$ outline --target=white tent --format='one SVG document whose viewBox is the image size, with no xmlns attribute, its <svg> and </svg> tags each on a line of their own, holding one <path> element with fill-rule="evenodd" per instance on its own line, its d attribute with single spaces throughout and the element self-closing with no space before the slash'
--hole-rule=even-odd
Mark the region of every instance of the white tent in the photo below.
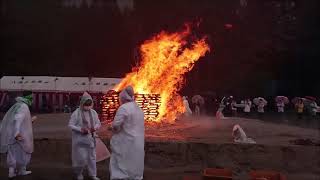
<svg viewBox="0 0 320 180">
<path fill-rule="evenodd" d="M 13 90 L 17 91 L 24 90 L 33 90 L 37 91 L 50 90 L 54 90 L 54 77 L 44 76 L 3 76 L 5 77 L 1 78 L 1 89 L 4 90 Z"/>
<path fill-rule="evenodd" d="M 56 86 L 56 91 L 60 91 L 77 92 L 83 92 L 88 90 L 89 84 L 89 79 L 86 77 L 57 77 Z"/>
<path fill-rule="evenodd" d="M 106 92 L 112 89 L 118 84 L 120 83 L 122 79 L 116 78 L 92 78 L 89 85 L 89 92 Z"/>
<path fill-rule="evenodd" d="M 35 91 L 42 91 L 65 92 L 82 92 L 86 91 L 93 92 L 106 92 L 111 89 L 115 87 L 121 80 L 120 78 L 93 78 L 89 79 L 88 77 L 63 77 L 41 76 L 3 76 L 0 81 L 1 86 L 0 87 L 1 90 L 16 91 L 30 90 Z"/>
</svg>

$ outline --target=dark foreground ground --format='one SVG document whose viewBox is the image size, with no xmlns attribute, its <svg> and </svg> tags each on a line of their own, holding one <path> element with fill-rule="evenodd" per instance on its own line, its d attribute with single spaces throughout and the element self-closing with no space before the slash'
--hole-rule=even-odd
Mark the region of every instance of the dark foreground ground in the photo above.
<svg viewBox="0 0 320 180">
<path fill-rule="evenodd" d="M 43 165 L 32 163 L 31 167 L 30 168 L 33 172 L 33 174 L 28 176 L 15 178 L 15 179 L 22 180 L 58 180 L 69 179 L 67 180 L 75 179 L 72 173 L 72 169 L 68 166 L 64 164 L 49 165 Z M 199 174 L 194 172 L 192 173 L 187 172 L 185 173 L 184 174 L 183 170 L 172 170 L 168 169 L 160 170 L 156 170 L 146 169 L 145 172 L 145 180 L 178 180 L 183 179 L 183 176 L 193 174 L 191 175 L 196 175 Z M 107 162 L 102 162 L 98 164 L 98 177 L 103 180 L 107 180 L 109 179 L 109 175 Z M 7 171 L 1 167 L 0 172 L 0 179 L 3 180 L 8 179 L 6 175 L 7 175 Z M 87 177 L 86 177 L 85 179 L 91 179 Z"/>
</svg>

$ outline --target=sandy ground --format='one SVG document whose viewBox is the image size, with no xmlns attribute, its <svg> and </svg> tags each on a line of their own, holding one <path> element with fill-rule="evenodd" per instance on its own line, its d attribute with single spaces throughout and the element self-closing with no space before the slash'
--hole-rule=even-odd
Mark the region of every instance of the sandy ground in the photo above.
<svg viewBox="0 0 320 180">
<path fill-rule="evenodd" d="M 312 139 L 315 141 L 320 142 L 320 137 L 319 130 L 316 129 L 304 128 L 282 124 L 270 123 L 256 119 L 234 118 L 229 118 L 221 120 L 217 120 L 212 117 L 195 117 L 191 118 L 188 118 L 178 121 L 174 124 L 146 125 L 146 141 L 162 141 L 166 142 L 168 141 L 189 142 L 214 143 L 225 143 L 232 142 L 231 132 L 234 125 L 238 124 L 243 128 L 247 135 L 249 137 L 253 138 L 258 144 L 275 145 L 291 145 L 290 140 L 303 139 Z M 70 131 L 67 126 L 70 114 L 49 114 L 45 115 L 39 115 L 37 120 L 34 124 L 34 134 L 37 139 L 45 138 L 54 139 L 70 139 Z M 107 130 L 110 125 L 104 125 L 101 129 L 99 133 L 101 137 L 109 139 L 111 136 L 111 132 Z"/>
<path fill-rule="evenodd" d="M 246 174 L 249 170 L 256 169 L 268 169 L 277 170 L 285 173 L 290 180 L 318 180 L 320 176 L 320 159 L 316 154 L 320 154 L 320 150 L 319 146 L 302 146 L 294 144 L 290 141 L 298 139 L 310 139 L 315 142 L 320 142 L 319 130 L 288 125 L 271 123 L 254 119 L 235 118 L 231 118 L 218 121 L 211 117 L 198 117 L 196 118 L 188 118 L 181 120 L 174 124 L 146 125 L 146 150 L 145 179 L 150 180 L 182 180 L 186 176 L 197 176 L 199 179 L 201 170 L 206 167 L 231 167 L 235 172 L 235 179 L 248 179 Z M 17 179 L 39 179 L 43 180 L 64 179 L 72 179 L 72 170 L 70 166 L 70 131 L 67 126 L 70 114 L 46 114 L 38 116 L 38 120 L 34 124 L 34 133 L 36 141 L 36 149 L 30 167 L 34 172 L 32 176 Z M 256 140 L 258 145 L 249 146 L 232 144 L 231 131 L 234 124 L 240 124 L 246 132 L 248 136 Z M 98 174 L 103 179 L 108 179 L 108 162 L 102 162 L 98 164 Z M 111 134 L 107 129 L 109 125 L 104 125 L 99 133 L 103 140 L 108 144 Z M 7 174 L 7 170 L 1 166 L 0 171 L 0 179 L 6 179 Z"/>
</svg>

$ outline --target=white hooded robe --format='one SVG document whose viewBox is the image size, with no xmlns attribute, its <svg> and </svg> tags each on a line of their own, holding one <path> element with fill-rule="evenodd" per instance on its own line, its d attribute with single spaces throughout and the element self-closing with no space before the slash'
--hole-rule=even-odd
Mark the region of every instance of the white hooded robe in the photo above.
<svg viewBox="0 0 320 180">
<path fill-rule="evenodd" d="M 116 115 L 112 124 L 112 128 L 120 130 L 113 135 L 110 143 L 112 152 L 110 162 L 110 180 L 118 179 L 122 179 L 139 180 L 143 179 L 144 163 L 144 158 L 145 154 L 144 149 L 144 114 L 141 109 L 133 99 L 133 92 L 132 87 L 130 91 L 126 89 L 120 93 L 120 99 L 125 100 L 127 103 L 122 104 L 117 111 Z"/>
<path fill-rule="evenodd" d="M 34 147 L 33 140 L 33 136 L 32 121 L 30 111 L 28 106 L 25 102 L 25 99 L 21 97 L 16 98 L 17 103 L 10 108 L 4 117 L 1 123 L 0 128 L 0 153 L 7 153 L 7 163 L 8 167 L 16 168 L 19 167 L 25 167 L 29 164 L 31 157 L 31 153 L 33 153 Z M 15 138 L 20 133 L 22 140 L 20 141 L 16 140 Z"/>
<path fill-rule="evenodd" d="M 191 116 L 192 114 L 192 110 L 190 108 L 189 103 L 186 97 L 183 97 L 183 102 L 185 109 L 185 114 L 184 112 L 185 116 Z"/>
<path fill-rule="evenodd" d="M 77 175 L 81 174 L 85 166 L 89 167 L 88 168 L 89 175 L 94 177 L 97 175 L 96 164 L 96 148 L 95 150 L 96 144 L 95 139 L 98 135 L 94 132 L 93 134 L 89 132 L 88 134 L 81 134 L 81 130 L 84 126 L 84 121 L 88 121 L 85 123 L 88 123 L 86 128 L 93 128 L 97 130 L 101 127 L 101 123 L 95 110 L 91 109 L 87 111 L 82 110 L 83 105 L 86 100 L 90 99 L 92 100 L 91 96 L 86 92 L 81 99 L 80 107 L 74 111 L 69 122 L 69 126 L 72 131 L 72 165 L 74 168 Z M 92 116 L 92 121 L 90 120 Z M 83 112 L 83 117 L 82 115 Z"/>
</svg>

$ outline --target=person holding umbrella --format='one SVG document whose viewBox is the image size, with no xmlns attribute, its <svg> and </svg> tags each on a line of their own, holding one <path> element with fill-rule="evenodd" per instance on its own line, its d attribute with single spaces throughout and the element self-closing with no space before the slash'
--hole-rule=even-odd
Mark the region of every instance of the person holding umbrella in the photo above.
<svg viewBox="0 0 320 180">
<path fill-rule="evenodd" d="M 231 106 L 232 116 L 235 116 L 233 117 L 237 116 L 237 104 L 235 100 L 233 99 L 231 103 Z"/>
<path fill-rule="evenodd" d="M 252 103 L 250 99 L 249 98 L 245 100 L 244 103 L 244 109 L 243 110 L 247 118 L 249 116 L 251 109 Z"/>
<path fill-rule="evenodd" d="M 257 106 L 257 110 L 260 116 L 264 114 L 264 108 L 267 104 L 267 102 L 264 98 L 260 97 L 259 97 L 257 98 L 256 98 L 253 100 L 255 105 Z"/>
<path fill-rule="evenodd" d="M 204 100 L 203 97 L 199 95 L 196 95 L 192 97 L 192 102 L 195 106 L 195 115 L 199 116 L 201 112 L 201 106 L 205 105 L 204 104 Z"/>
<path fill-rule="evenodd" d="M 311 109 L 309 109 L 312 116 L 315 117 L 316 117 L 317 113 L 319 107 L 318 107 L 316 102 L 316 98 L 311 96 L 306 96 L 305 98 L 311 101 L 309 105 L 309 108 Z"/>
<path fill-rule="evenodd" d="M 187 96 L 183 96 L 183 103 L 185 108 L 185 112 L 184 115 L 187 116 L 191 116 L 192 114 L 192 110 L 191 110 L 189 105 L 188 98 Z"/>
<path fill-rule="evenodd" d="M 277 108 L 279 113 L 284 113 L 284 110 L 285 104 L 288 104 L 289 100 L 287 97 L 283 96 L 277 96 L 275 99 Z"/>
<path fill-rule="evenodd" d="M 297 102 L 295 104 L 296 112 L 297 110 L 298 119 L 302 119 L 303 115 L 304 107 L 303 99 L 301 98 L 299 98 Z"/>
<path fill-rule="evenodd" d="M 224 102 L 225 98 L 224 96 L 219 105 L 219 107 L 216 113 L 216 119 L 219 119 L 217 120 L 222 119 L 224 118 L 223 111 L 225 107 L 225 106 Z"/>
</svg>

